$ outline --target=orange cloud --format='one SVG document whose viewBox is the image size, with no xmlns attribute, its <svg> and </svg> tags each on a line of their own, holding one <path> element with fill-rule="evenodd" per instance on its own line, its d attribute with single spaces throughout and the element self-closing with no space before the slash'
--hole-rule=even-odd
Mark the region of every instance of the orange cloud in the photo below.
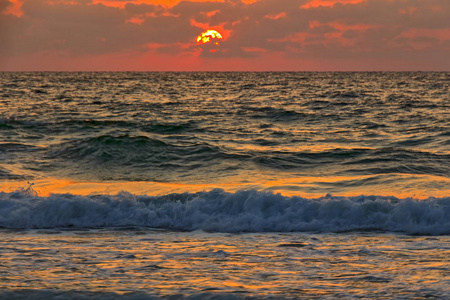
<svg viewBox="0 0 450 300">
<path fill-rule="evenodd" d="M 74 0 L 48 0 L 47 3 L 48 5 L 52 6 L 60 4 L 69 5 L 79 5 L 80 3 Z"/>
<path fill-rule="evenodd" d="M 225 41 L 228 37 L 229 37 L 232 31 L 224 28 L 226 24 L 227 23 L 222 23 L 218 25 L 214 26 L 209 25 L 209 23 L 205 23 L 197 22 L 195 19 L 191 19 L 190 21 L 190 25 L 194 27 L 201 28 L 202 30 L 203 31 L 211 29 L 214 30 L 218 31 L 223 37 Z"/>
<path fill-rule="evenodd" d="M 380 26 L 381 25 L 362 24 L 358 24 L 348 25 L 338 22 L 321 23 L 317 21 L 311 21 L 308 26 L 312 29 L 324 26 L 329 26 L 339 31 L 355 30 L 356 31 L 365 31 L 372 28 L 379 28 Z"/>
<path fill-rule="evenodd" d="M 269 42 L 287 42 L 287 41 L 296 43 L 300 43 L 304 42 L 307 38 L 313 36 L 312 34 L 301 32 L 297 32 L 299 33 L 295 33 L 283 38 L 277 39 L 268 39 Z"/>
<path fill-rule="evenodd" d="M 347 25 L 340 22 L 321 23 L 317 21 L 311 21 L 309 24 L 310 29 L 320 28 L 325 26 L 333 28 L 335 31 L 324 33 L 324 37 L 329 40 L 337 39 L 341 45 L 351 46 L 355 44 L 355 42 L 353 39 L 345 38 L 344 36 L 345 32 L 349 31 L 356 31 L 363 32 L 369 29 L 378 28 L 382 27 L 381 25 L 361 24 L 357 24 Z M 328 41 L 324 42 L 327 43 Z"/>
<path fill-rule="evenodd" d="M 126 20 L 126 23 L 130 23 L 138 25 L 142 25 L 142 24 L 145 20 L 141 18 L 137 17 L 133 17 L 133 18 Z"/>
<path fill-rule="evenodd" d="M 19 17 L 23 16 L 22 6 L 23 4 L 22 0 L 9 0 L 10 4 L 3 13 L 4 14 L 15 15 L 13 16 Z"/>
<path fill-rule="evenodd" d="M 450 28 L 435 29 L 413 28 L 402 33 L 399 37 L 411 38 L 426 37 L 431 37 L 437 39 L 441 41 L 450 40 Z"/>
<path fill-rule="evenodd" d="M 159 5 L 167 7 L 173 7 L 180 3 L 180 2 L 184 0 L 140 0 L 120 1 L 120 2 L 112 0 L 92 0 L 92 4 L 102 4 L 106 6 L 121 8 L 123 8 L 128 4 L 136 4 Z M 226 0 L 190 0 L 190 2 L 223 2 Z"/>
<path fill-rule="evenodd" d="M 401 14 L 405 14 L 403 15 L 407 14 L 412 15 L 418 11 L 418 8 L 416 7 L 411 7 L 407 8 L 403 8 L 399 10 L 400 15 Z"/>
<path fill-rule="evenodd" d="M 205 12 L 201 12 L 201 14 L 207 16 L 207 17 L 211 17 L 215 15 L 221 11 L 219 10 L 213 10 L 215 11 Z"/>
<path fill-rule="evenodd" d="M 287 14 L 284 12 L 277 14 L 272 14 L 264 16 L 266 18 L 274 20 L 278 20 L 278 19 L 287 17 Z"/>
<path fill-rule="evenodd" d="M 332 7 L 336 4 L 357 4 L 363 2 L 367 0 L 309 0 L 311 1 L 301 6 L 301 8 L 306 9 L 321 7 L 321 6 L 328 7 Z"/>
</svg>

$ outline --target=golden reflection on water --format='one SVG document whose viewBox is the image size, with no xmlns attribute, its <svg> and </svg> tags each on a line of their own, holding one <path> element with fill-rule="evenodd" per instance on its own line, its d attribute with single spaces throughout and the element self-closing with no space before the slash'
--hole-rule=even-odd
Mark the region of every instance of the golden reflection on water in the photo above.
<svg viewBox="0 0 450 300">
<path fill-rule="evenodd" d="M 257 296 L 268 295 L 314 297 L 318 295 L 353 295 L 391 297 L 398 295 L 414 295 L 413 290 L 443 291 L 450 271 L 448 261 L 450 254 L 448 247 L 449 237 L 412 237 L 377 234 L 278 234 L 274 233 L 256 234 L 211 234 L 199 232 L 188 233 L 132 229 L 128 230 L 99 230 L 66 232 L 54 231 L 0 232 L 3 246 L 0 250 L 0 267 L 2 274 L 0 289 L 47 289 L 113 292 L 120 294 L 132 291 L 144 291 L 152 295 L 166 295 L 184 293 L 219 292 L 234 292 Z M 297 248 L 299 240 L 304 246 Z"/>
<path fill-rule="evenodd" d="M 373 179 L 373 175 L 359 176 L 349 176 L 299 177 L 295 178 L 291 177 L 279 178 L 270 174 L 260 175 L 260 181 L 250 180 L 255 176 L 240 176 L 230 179 L 212 183 L 194 183 L 190 182 L 184 183 L 175 182 L 171 183 L 144 181 L 127 182 L 123 181 L 115 182 L 91 182 L 52 178 L 32 181 L 32 188 L 37 191 L 39 196 L 48 196 L 52 194 L 60 194 L 69 193 L 77 195 L 106 194 L 116 194 L 123 191 L 138 195 L 148 195 L 157 196 L 176 193 L 207 191 L 217 188 L 230 192 L 252 189 L 277 193 L 287 196 L 298 196 L 310 198 L 321 197 L 330 192 L 323 188 L 329 186 L 339 186 L 339 192 L 331 192 L 332 196 L 356 196 L 363 195 L 394 196 L 400 198 L 406 198 L 411 197 L 419 199 L 425 199 L 431 197 L 447 197 L 450 193 L 450 178 L 426 175 L 404 174 L 389 174 L 394 180 L 385 184 L 383 190 L 376 186 L 370 186 L 358 185 L 357 190 L 352 187 L 352 183 Z M 0 191 L 11 192 L 30 186 L 30 181 L 5 181 L 0 183 Z M 405 189 L 401 183 L 402 179 L 410 181 L 409 188 Z"/>
</svg>

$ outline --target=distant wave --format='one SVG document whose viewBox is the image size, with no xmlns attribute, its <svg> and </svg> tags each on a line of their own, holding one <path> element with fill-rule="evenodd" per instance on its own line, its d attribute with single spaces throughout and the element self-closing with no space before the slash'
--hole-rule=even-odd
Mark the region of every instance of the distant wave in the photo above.
<svg viewBox="0 0 450 300">
<path fill-rule="evenodd" d="M 218 232 L 303 232 L 387 231 L 411 234 L 444 235 L 450 234 L 450 197 L 442 198 L 430 198 L 425 200 L 399 199 L 392 197 L 363 196 L 353 197 L 338 197 L 328 196 L 316 199 L 307 199 L 299 197 L 286 197 L 282 195 L 252 190 L 228 193 L 218 189 L 208 192 L 173 194 L 161 196 L 137 196 L 124 192 L 114 195 L 79 196 L 70 194 L 59 194 L 46 197 L 40 197 L 26 189 L 10 193 L 0 192 L 0 228 L 73 228 L 134 226 L 188 231 L 199 230 Z"/>
</svg>

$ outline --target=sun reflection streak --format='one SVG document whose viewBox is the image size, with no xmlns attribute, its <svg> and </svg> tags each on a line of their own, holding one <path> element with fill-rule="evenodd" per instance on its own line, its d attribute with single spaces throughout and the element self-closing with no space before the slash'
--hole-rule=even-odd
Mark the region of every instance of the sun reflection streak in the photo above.
<svg viewBox="0 0 450 300">
<path fill-rule="evenodd" d="M 392 186 L 386 185 L 385 190 L 380 190 L 375 187 L 363 186 L 355 192 L 351 187 L 355 182 L 375 180 L 377 176 L 370 175 L 362 176 L 326 176 L 322 177 L 310 176 L 295 177 L 279 174 L 275 177 L 269 172 L 265 174 L 243 174 L 216 182 L 207 183 L 173 182 L 168 183 L 162 182 L 143 181 L 134 182 L 130 181 L 116 182 L 91 182 L 52 178 L 31 181 L 33 188 L 39 196 L 45 197 L 54 194 L 60 194 L 69 193 L 82 196 L 96 194 L 103 194 L 114 195 L 123 191 L 138 195 L 160 196 L 175 193 L 194 193 L 204 191 L 210 191 L 214 189 L 222 189 L 227 192 L 253 189 L 275 193 L 290 197 L 295 196 L 310 198 L 316 198 L 325 196 L 323 187 L 342 186 L 339 193 L 330 192 L 336 196 L 344 196 L 348 197 L 364 195 L 393 196 L 400 198 L 412 197 L 418 199 L 426 199 L 430 197 L 430 192 L 423 190 L 422 186 L 428 183 L 441 182 L 442 185 L 450 186 L 450 179 L 438 176 L 406 174 L 387 174 L 386 181 L 393 181 Z M 0 184 L 0 191 L 9 192 L 26 189 L 31 183 L 27 181 L 7 181 Z M 407 190 L 397 187 L 394 183 L 405 178 L 412 181 L 411 176 L 416 176 L 417 186 Z M 432 193 L 432 197 L 444 197 L 448 196 L 450 189 L 440 189 Z M 250 179 L 256 177 L 260 179 Z M 345 186 L 350 186 L 347 190 Z"/>
</svg>

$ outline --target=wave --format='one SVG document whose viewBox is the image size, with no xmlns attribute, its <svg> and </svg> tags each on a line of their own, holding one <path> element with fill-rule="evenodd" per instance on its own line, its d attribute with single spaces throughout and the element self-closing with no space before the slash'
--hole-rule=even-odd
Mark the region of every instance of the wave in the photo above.
<svg viewBox="0 0 450 300">
<path fill-rule="evenodd" d="M 170 139 L 130 135 L 103 135 L 86 138 L 74 139 L 49 147 L 46 158 L 52 160 L 65 160 L 70 162 L 81 163 L 85 162 L 89 165 L 102 165 L 112 162 L 117 166 L 128 168 L 133 167 L 161 168 L 174 167 L 191 170 L 201 167 L 210 166 L 212 161 L 218 164 L 225 161 L 239 163 L 246 162 L 258 167 L 268 168 L 278 170 L 299 170 L 325 164 L 335 163 L 341 165 L 341 170 L 353 172 L 356 166 L 355 173 L 373 174 L 388 174 L 395 173 L 418 174 L 427 174 L 439 176 L 445 176 L 450 170 L 447 162 L 450 158 L 449 154 L 439 154 L 416 150 L 390 147 L 377 149 L 361 148 L 342 149 L 338 148 L 314 152 L 307 151 L 297 152 L 267 150 L 263 151 L 249 151 L 245 153 L 231 148 L 224 148 L 205 141 L 174 141 Z M 277 145 L 276 142 L 266 139 L 256 139 L 252 143 L 265 146 L 270 145 Z M 158 128 L 158 130 L 177 130 L 177 127 Z M 1 152 L 3 144 L 0 144 Z"/>
<path fill-rule="evenodd" d="M 420 200 L 372 196 L 344 197 L 327 196 L 315 199 L 309 199 L 298 197 L 288 197 L 277 194 L 252 190 L 230 193 L 217 189 L 207 192 L 175 194 L 160 196 L 137 196 L 124 192 L 114 195 L 79 196 L 70 194 L 57 194 L 46 197 L 41 197 L 25 189 L 10 193 L 0 192 L 0 227 L 12 229 L 55 228 L 101 228 L 131 226 L 189 231 L 200 230 L 211 232 L 329 232 L 366 231 L 400 232 L 408 234 L 445 235 L 450 234 L 450 197 Z"/>
<path fill-rule="evenodd" d="M 106 180 L 156 180 L 167 180 L 178 174 L 197 174 L 199 169 L 212 169 L 221 172 L 221 163 L 225 161 L 233 161 L 242 157 L 237 154 L 228 153 L 219 147 L 205 143 L 197 142 L 173 142 L 169 140 L 159 139 L 141 136 L 120 135 L 122 136 L 103 135 L 95 137 L 73 140 L 50 147 L 46 153 L 46 159 L 51 162 L 50 167 L 62 173 L 69 172 L 73 175 L 95 174 L 95 179 Z M 48 164 L 43 166 L 48 168 Z"/>
</svg>

